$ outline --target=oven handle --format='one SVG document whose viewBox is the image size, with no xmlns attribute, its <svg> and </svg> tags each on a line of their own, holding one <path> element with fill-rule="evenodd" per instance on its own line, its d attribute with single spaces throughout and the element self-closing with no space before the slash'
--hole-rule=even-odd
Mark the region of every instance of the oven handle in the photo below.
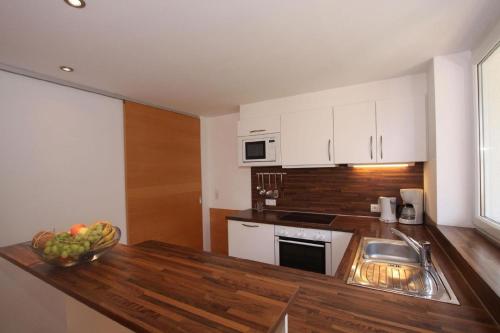
<svg viewBox="0 0 500 333">
<path fill-rule="evenodd" d="M 324 248 L 325 246 L 326 245 L 310 243 L 302 242 L 287 240 L 278 239 L 278 242 L 283 243 L 288 243 L 302 245 L 313 247 L 315 247 Z"/>
</svg>

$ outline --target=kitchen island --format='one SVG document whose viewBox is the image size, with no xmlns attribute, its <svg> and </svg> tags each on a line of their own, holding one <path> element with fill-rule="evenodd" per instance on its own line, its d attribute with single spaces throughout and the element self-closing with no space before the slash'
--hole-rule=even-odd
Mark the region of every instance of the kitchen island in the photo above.
<svg viewBox="0 0 500 333">
<path fill-rule="evenodd" d="M 42 262 L 32 253 L 26 243 L 0 249 L 1 256 L 73 297 L 134 331 L 201 332 L 220 331 L 224 332 L 275 331 L 288 313 L 288 332 L 500 332 L 500 328 L 454 265 L 424 226 L 398 226 L 398 228 L 416 239 L 429 239 L 433 246 L 433 257 L 439 264 L 460 301 L 460 305 L 448 304 L 347 285 L 345 279 L 355 256 L 355 251 L 362 237 L 394 238 L 388 226 L 374 219 L 338 216 L 332 226 L 334 230 L 354 232 L 353 237 L 335 277 L 218 255 L 152 241 L 133 246 L 119 245 L 97 262 L 64 270 L 50 267 Z M 272 213 L 266 216 L 245 212 L 238 218 L 274 222 Z"/>
<path fill-rule="evenodd" d="M 242 270 L 228 258 L 217 258 L 207 254 L 184 248 L 153 241 L 149 241 L 137 246 L 118 245 L 107 254 L 97 261 L 68 268 L 50 266 L 39 259 L 30 249 L 30 242 L 1 248 L 0 253 L 2 257 L 93 309 L 136 332 L 286 332 L 286 313 L 298 290 L 298 285 L 282 280 L 260 276 L 253 272 Z"/>
</svg>

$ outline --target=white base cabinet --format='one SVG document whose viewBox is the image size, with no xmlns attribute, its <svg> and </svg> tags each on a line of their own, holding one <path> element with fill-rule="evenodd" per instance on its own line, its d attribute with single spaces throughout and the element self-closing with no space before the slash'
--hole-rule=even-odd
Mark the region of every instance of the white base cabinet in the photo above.
<svg viewBox="0 0 500 333">
<path fill-rule="evenodd" d="M 274 252 L 274 225 L 249 222 L 245 222 L 230 220 L 228 222 L 228 250 L 230 256 L 271 264 L 275 264 Z"/>
<path fill-rule="evenodd" d="M 332 231 L 331 240 L 331 248 L 332 254 L 331 252 L 332 268 L 332 275 L 335 275 L 337 270 L 349 244 L 353 234 L 348 232 L 344 232 Z"/>
</svg>

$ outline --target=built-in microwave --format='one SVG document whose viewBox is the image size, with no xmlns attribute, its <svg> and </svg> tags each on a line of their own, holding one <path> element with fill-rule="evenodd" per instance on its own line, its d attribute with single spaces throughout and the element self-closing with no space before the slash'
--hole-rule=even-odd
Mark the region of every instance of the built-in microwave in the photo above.
<svg viewBox="0 0 500 333">
<path fill-rule="evenodd" d="M 239 143 L 240 165 L 245 166 L 260 166 L 281 165 L 280 133 L 273 133 L 271 134 L 253 136 L 239 137 Z"/>
</svg>

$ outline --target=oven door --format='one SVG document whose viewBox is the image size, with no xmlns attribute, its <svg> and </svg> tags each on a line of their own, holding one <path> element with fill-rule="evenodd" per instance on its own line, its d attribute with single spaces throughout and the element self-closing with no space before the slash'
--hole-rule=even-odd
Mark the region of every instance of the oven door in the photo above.
<svg viewBox="0 0 500 333">
<path fill-rule="evenodd" d="M 331 269 L 331 243 L 293 238 L 285 237 L 275 237 L 275 262 L 277 265 L 330 275 L 332 274 Z"/>
</svg>

